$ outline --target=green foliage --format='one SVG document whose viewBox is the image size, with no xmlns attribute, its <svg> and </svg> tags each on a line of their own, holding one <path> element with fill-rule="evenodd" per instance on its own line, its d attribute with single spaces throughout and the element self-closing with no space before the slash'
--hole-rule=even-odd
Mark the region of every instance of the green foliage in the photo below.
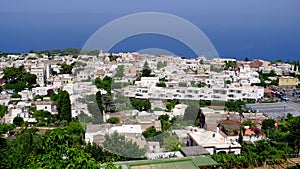
<svg viewBox="0 0 300 169">
<path fill-rule="evenodd" d="M 237 65 L 238 64 L 234 61 L 227 61 L 229 62 L 225 62 L 225 69 L 229 70 L 227 69 L 231 68 L 235 68 Z"/>
<path fill-rule="evenodd" d="M 33 113 L 32 117 L 37 118 L 35 119 L 39 122 L 34 126 L 47 126 L 51 123 L 54 123 L 56 121 L 56 117 L 49 112 L 48 111 L 40 110 L 35 110 Z"/>
<path fill-rule="evenodd" d="M 114 77 L 120 78 L 124 77 L 124 67 L 126 66 L 122 65 L 118 65 L 116 73 Z"/>
<path fill-rule="evenodd" d="M 164 115 L 160 115 L 158 119 L 159 121 L 160 119 L 162 131 L 166 131 L 171 127 L 171 123 L 169 121 L 169 115 L 165 114 Z"/>
<path fill-rule="evenodd" d="M 229 80 L 226 80 L 225 83 L 226 84 L 230 84 L 233 83 Z"/>
<path fill-rule="evenodd" d="M 166 104 L 167 111 L 171 111 L 175 106 L 177 104 L 179 104 L 179 100 L 168 100 Z"/>
<path fill-rule="evenodd" d="M 245 126 L 249 126 L 252 127 L 250 126 L 256 127 L 256 123 L 254 123 L 250 120 L 245 120 L 247 121 L 243 121 L 242 125 Z"/>
<path fill-rule="evenodd" d="M 74 66 L 79 67 L 86 67 L 87 65 L 87 63 L 83 62 L 76 61 L 74 65 Z"/>
<path fill-rule="evenodd" d="M 166 84 L 163 82 L 159 82 L 155 85 L 158 87 L 166 87 Z"/>
<path fill-rule="evenodd" d="M 29 86 L 36 84 L 36 82 L 37 76 L 34 74 L 26 73 L 24 78 L 27 83 L 28 87 Z"/>
<path fill-rule="evenodd" d="M 228 111 L 240 112 L 242 111 L 242 107 L 246 104 L 244 103 L 246 102 L 239 100 L 235 101 L 227 101 L 225 104 L 226 108 L 227 106 Z"/>
<path fill-rule="evenodd" d="M 16 116 L 13 120 L 13 124 L 17 126 L 21 126 L 24 122 L 24 119 L 22 117 Z"/>
<path fill-rule="evenodd" d="M 157 131 L 154 126 L 150 126 L 152 127 L 148 127 L 142 134 L 146 139 L 149 138 L 151 138 L 157 136 L 162 133 L 161 131 Z"/>
<path fill-rule="evenodd" d="M 210 106 L 211 105 L 211 101 L 209 100 L 200 100 L 199 103 L 200 108 L 201 107 Z"/>
<path fill-rule="evenodd" d="M 102 122 L 104 120 L 102 118 L 103 114 L 104 113 L 102 113 L 104 109 L 103 104 L 103 100 L 102 95 L 100 91 L 99 90 L 96 94 L 96 100 L 99 111 L 99 115 L 98 113 L 97 117 L 95 116 L 96 119 Z"/>
<path fill-rule="evenodd" d="M 8 107 L 3 105 L 0 105 L 0 118 L 1 118 L 7 113 Z"/>
<path fill-rule="evenodd" d="M 263 130 L 274 129 L 275 127 L 275 120 L 273 119 L 265 119 L 262 124 L 262 128 Z"/>
<path fill-rule="evenodd" d="M 196 84 L 196 87 L 201 88 L 206 86 L 206 83 L 202 82 L 200 82 Z"/>
<path fill-rule="evenodd" d="M 108 93 L 109 94 L 111 93 L 112 79 L 111 77 L 106 76 L 102 79 L 98 78 L 95 79 L 95 84 L 97 88 L 106 90 Z"/>
<path fill-rule="evenodd" d="M 125 161 L 130 160 L 130 158 L 122 157 L 117 155 L 113 153 L 111 153 L 107 151 L 102 147 L 94 143 L 92 144 L 88 143 L 85 147 L 84 151 L 92 155 L 90 156 L 95 159 L 98 162 L 104 163 L 108 163 L 116 161 Z"/>
<path fill-rule="evenodd" d="M 99 107 L 100 103 L 98 104 L 97 105 L 96 96 L 94 95 L 90 95 L 86 97 L 87 101 L 87 104 L 89 113 L 93 115 L 93 118 L 92 123 L 95 124 L 101 124 L 103 121 L 102 111 L 100 111 Z"/>
<path fill-rule="evenodd" d="M 151 109 L 151 104 L 149 100 L 150 99 L 142 99 L 134 98 L 130 98 L 131 105 L 136 109 L 140 111 L 146 111 L 150 109 Z"/>
<path fill-rule="evenodd" d="M 169 115 L 165 114 L 161 115 L 160 115 L 158 119 L 159 120 L 169 121 Z"/>
<path fill-rule="evenodd" d="M 72 122 L 65 128 L 59 128 L 52 130 L 48 130 L 42 139 L 40 139 L 40 143 L 36 145 L 30 145 L 34 148 L 37 148 L 37 150 L 32 152 L 34 153 L 29 160 L 29 164 L 25 165 L 27 169 L 28 168 L 100 168 L 100 163 L 96 162 L 95 159 L 91 158 L 91 155 L 83 150 L 82 147 L 84 144 L 83 136 L 84 132 L 79 122 Z"/>
<path fill-rule="evenodd" d="M 116 61 L 117 57 L 117 56 L 112 54 L 111 52 L 108 57 L 110 62 Z"/>
<path fill-rule="evenodd" d="M 200 127 L 200 128 L 204 128 L 205 124 L 205 116 L 202 112 L 200 108 L 198 111 L 198 113 L 196 119 L 194 123 L 194 125 Z"/>
<path fill-rule="evenodd" d="M 8 80 L 7 81 L 6 85 L 6 89 L 14 89 L 15 92 L 19 92 L 23 90 L 27 87 L 31 87 L 32 85 L 36 84 L 36 75 L 28 73 L 25 69 L 24 66 L 17 67 L 19 68 L 11 67 L 5 68 L 3 71 L 4 75 L 4 79 Z"/>
<path fill-rule="evenodd" d="M 146 61 L 143 66 L 142 73 L 142 77 L 151 77 L 151 73 L 152 71 L 149 66 L 148 62 Z"/>
<path fill-rule="evenodd" d="M 103 95 L 104 105 L 104 110 L 105 112 L 114 113 L 116 110 L 115 104 L 112 97 L 114 97 L 110 94 L 105 94 L 107 95 Z"/>
<path fill-rule="evenodd" d="M 13 124 L 0 124 L 0 134 L 3 134 L 7 132 L 8 131 L 10 131 L 14 129 L 15 127 L 15 125 Z"/>
<path fill-rule="evenodd" d="M 121 89 L 130 85 L 130 83 L 128 82 L 119 82 L 117 83 L 113 83 L 112 86 L 113 89 Z"/>
<path fill-rule="evenodd" d="M 61 91 L 61 89 L 58 93 L 59 97 L 58 105 L 58 109 L 59 119 L 61 120 L 65 120 L 69 122 L 70 122 L 72 117 L 71 112 L 71 104 L 69 94 L 67 91 Z"/>
<path fill-rule="evenodd" d="M 217 161 L 222 168 L 251 168 L 255 167 L 262 166 L 265 160 L 268 160 L 268 163 L 272 165 L 277 164 L 281 164 L 285 162 L 284 158 L 284 154 L 288 152 L 290 150 L 285 146 L 272 146 L 272 144 L 266 140 L 262 140 L 260 141 L 259 141 L 254 144 L 247 145 L 243 145 L 243 150 L 241 155 L 227 154 L 220 154 L 212 155 L 212 158 Z"/>
<path fill-rule="evenodd" d="M 35 95 L 33 99 L 35 101 L 39 100 L 37 99 L 43 100 L 44 96 L 40 95 Z"/>
<path fill-rule="evenodd" d="M 140 158 L 144 156 L 145 152 L 145 150 L 144 149 L 140 149 L 139 146 L 131 141 L 127 141 L 123 135 L 120 135 L 116 132 L 112 133 L 114 134 L 109 135 L 105 135 L 105 139 L 103 143 L 104 148 L 110 152 L 116 154 L 120 156 L 132 158 Z"/>
<path fill-rule="evenodd" d="M 120 123 L 120 119 L 116 117 L 112 117 L 108 119 L 107 119 L 106 123 L 107 121 L 107 123 L 116 124 Z"/>
<path fill-rule="evenodd" d="M 80 122 L 91 123 L 93 119 L 91 119 L 93 118 L 88 115 L 82 112 L 80 112 L 80 115 L 79 113 L 77 117 Z"/>
<path fill-rule="evenodd" d="M 180 151 L 180 142 L 178 141 L 178 137 L 175 135 L 171 135 L 169 136 L 164 138 L 163 141 L 163 147 L 166 148 L 167 151 Z"/>
<path fill-rule="evenodd" d="M 157 70 L 159 70 L 165 67 L 166 67 L 166 63 L 164 62 L 159 61 L 157 64 Z"/>
<path fill-rule="evenodd" d="M 186 108 L 183 119 L 186 120 L 188 120 L 195 121 L 197 117 L 199 111 L 199 107 L 192 105 L 190 105 Z"/>
<path fill-rule="evenodd" d="M 183 82 L 179 82 L 179 87 L 188 87 L 187 83 Z"/>
<path fill-rule="evenodd" d="M 72 74 L 72 72 L 73 66 L 71 65 L 65 64 L 67 63 L 63 63 L 59 66 L 61 67 L 60 70 L 60 74 Z"/>
<path fill-rule="evenodd" d="M 12 94 L 11 98 L 21 98 L 21 94 L 20 96 L 19 94 L 15 92 L 15 93 Z"/>
</svg>

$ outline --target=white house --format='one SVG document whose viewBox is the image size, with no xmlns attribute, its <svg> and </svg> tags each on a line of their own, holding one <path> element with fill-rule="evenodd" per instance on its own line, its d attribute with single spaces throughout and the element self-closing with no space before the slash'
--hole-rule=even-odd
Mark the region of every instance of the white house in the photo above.
<svg viewBox="0 0 300 169">
<path fill-rule="evenodd" d="M 109 129 L 109 134 L 114 134 L 112 133 L 117 132 L 119 134 L 124 135 L 130 137 L 139 137 L 143 134 L 142 133 L 141 125 L 124 125 L 120 126 L 116 126 Z"/>
<path fill-rule="evenodd" d="M 242 146 L 237 142 L 230 140 L 229 140 L 224 136 L 220 134 L 217 129 L 217 132 L 211 131 L 207 131 L 203 129 L 195 128 L 194 127 L 190 133 L 188 133 L 188 138 L 187 145 L 190 146 L 201 146 L 205 149 L 211 154 L 216 154 L 220 152 L 224 152 L 230 154 L 240 154 Z"/>
<path fill-rule="evenodd" d="M 50 112 L 51 114 L 55 114 L 55 111 L 52 111 L 52 102 L 50 101 L 36 101 L 35 103 L 36 107 L 36 110 L 42 110 Z"/>
</svg>

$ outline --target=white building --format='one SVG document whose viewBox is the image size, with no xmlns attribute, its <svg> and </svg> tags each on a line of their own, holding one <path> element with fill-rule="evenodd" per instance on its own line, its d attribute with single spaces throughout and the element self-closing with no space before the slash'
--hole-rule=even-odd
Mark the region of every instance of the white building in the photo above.
<svg viewBox="0 0 300 169">
<path fill-rule="evenodd" d="M 142 133 L 141 125 L 123 125 L 121 126 L 116 126 L 109 129 L 109 134 L 114 134 L 112 133 L 117 132 L 119 134 L 124 135 L 128 137 L 137 137 L 135 138 L 141 137 Z"/>
<path fill-rule="evenodd" d="M 40 67 L 31 67 L 30 72 L 31 74 L 35 74 L 37 77 L 36 82 L 37 80 L 37 84 L 41 85 L 39 86 L 44 86 L 45 78 L 46 74 L 45 76 L 45 69 Z"/>
<path fill-rule="evenodd" d="M 262 98 L 264 94 L 264 87 L 250 86 L 239 87 L 217 88 L 203 88 L 189 87 L 169 88 L 155 87 L 145 88 L 133 86 L 125 87 L 124 94 L 125 97 L 133 97 L 143 99 L 168 99 L 191 100 L 217 100 L 221 101 L 236 100 L 243 100 L 250 99 L 257 100 Z"/>
<path fill-rule="evenodd" d="M 206 131 L 203 129 L 195 128 L 194 127 L 190 133 L 188 133 L 188 140 L 187 145 L 190 146 L 201 146 L 205 149 L 211 154 L 216 154 L 220 152 L 224 152 L 230 154 L 240 154 L 241 152 L 241 148 L 242 148 L 240 144 L 234 140 L 228 140 L 226 136 L 221 135 L 217 130 L 217 132 L 211 131 Z"/>
</svg>

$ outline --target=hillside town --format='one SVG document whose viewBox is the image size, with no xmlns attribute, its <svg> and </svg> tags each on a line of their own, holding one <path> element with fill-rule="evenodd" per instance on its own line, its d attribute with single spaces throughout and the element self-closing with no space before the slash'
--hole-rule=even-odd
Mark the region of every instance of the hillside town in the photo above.
<svg viewBox="0 0 300 169">
<path fill-rule="evenodd" d="M 203 55 L 196 58 L 186 58 L 177 56 L 140 54 L 136 53 L 105 53 L 101 51 L 81 52 L 77 54 L 47 53 L 32 51 L 28 53 L 10 54 L 1 53 L 0 64 L 0 77 L 1 93 L 0 97 L 1 111 L 1 124 L 13 124 L 18 127 L 13 130 L 3 133 L 2 137 L 11 138 L 23 127 L 35 127 L 42 130 L 52 130 L 53 128 L 66 126 L 73 118 L 79 120 L 85 131 L 84 138 L 85 142 L 105 147 L 107 136 L 119 135 L 144 150 L 144 157 L 151 160 L 188 157 L 223 154 L 230 154 L 241 155 L 244 143 L 251 144 L 268 139 L 272 133 L 277 130 L 282 120 L 300 116 L 299 62 L 267 61 L 258 59 L 250 60 L 246 57 L 243 61 L 232 58 L 207 58 Z M 218 164 L 213 160 L 209 158 L 207 166 L 214 166 Z M 128 164 L 123 162 L 115 164 L 123 166 Z M 66 109 L 70 110 L 69 116 Z"/>
</svg>

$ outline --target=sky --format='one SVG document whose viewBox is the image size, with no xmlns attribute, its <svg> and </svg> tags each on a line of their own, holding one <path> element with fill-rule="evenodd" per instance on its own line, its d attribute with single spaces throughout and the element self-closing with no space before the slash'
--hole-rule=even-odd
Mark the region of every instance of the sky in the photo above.
<svg viewBox="0 0 300 169">
<path fill-rule="evenodd" d="M 299 52 L 300 42 L 300 0 L 226 0 L 129 0 L 91 0 L 87 1 L 79 0 L 53 0 L 49 1 L 31 0 L 0 0 L 0 51 L 9 52 L 27 52 L 31 50 L 60 49 L 72 47 L 81 49 L 89 37 L 106 24 L 114 20 L 127 15 L 144 12 L 160 12 L 174 15 L 182 18 L 193 24 L 204 33 L 214 46 L 220 57 L 232 57 L 240 59 L 244 58 L 274 60 L 281 59 L 286 61 L 299 60 L 300 56 Z M 132 51 L 156 47 L 161 49 L 170 50 L 177 55 L 185 55 L 193 57 L 193 55 L 184 44 L 180 47 L 180 43 L 176 42 L 171 37 L 169 40 L 164 36 L 160 37 L 154 34 L 152 38 L 148 35 L 143 36 L 137 36 L 125 39 L 119 43 L 113 48 L 113 52 L 126 51 Z"/>
</svg>

